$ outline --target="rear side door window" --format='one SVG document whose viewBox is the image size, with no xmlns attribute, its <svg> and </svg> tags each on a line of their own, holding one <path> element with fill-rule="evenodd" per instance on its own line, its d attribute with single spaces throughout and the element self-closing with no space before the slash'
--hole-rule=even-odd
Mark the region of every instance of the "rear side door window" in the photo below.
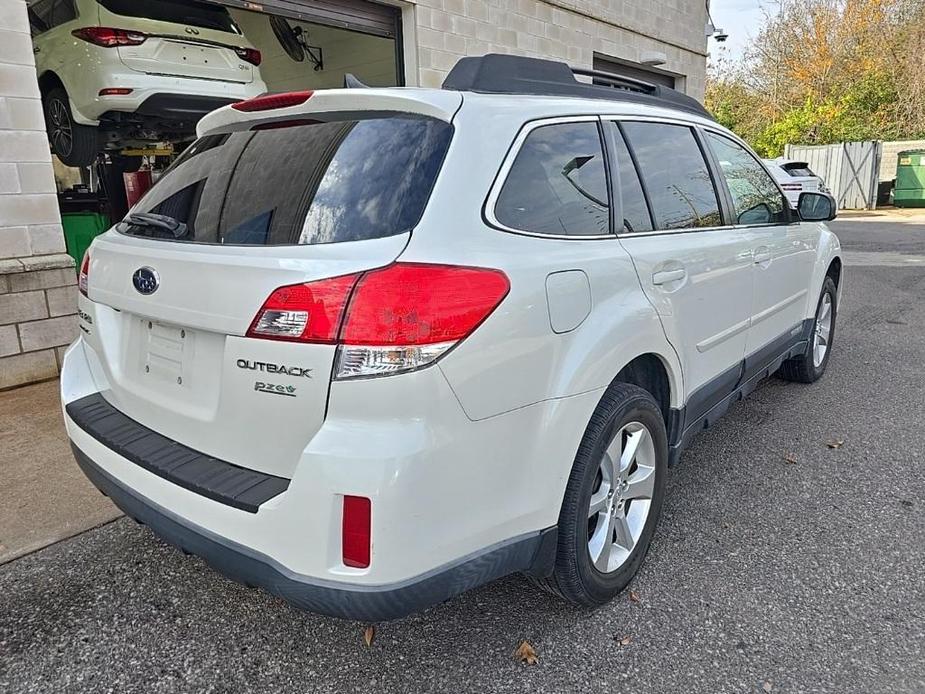
<svg viewBox="0 0 925 694">
<path fill-rule="evenodd" d="M 723 221 L 717 194 L 709 168 L 692 129 L 688 126 L 663 123 L 626 121 L 621 124 L 636 161 L 650 201 L 656 229 L 661 230 L 714 227 L 722 225 Z"/>
<path fill-rule="evenodd" d="M 494 209 L 495 220 L 509 229 L 547 235 L 566 236 L 598 236 L 610 233 L 609 209 L 610 205 L 607 178 L 600 132 L 596 120 L 544 125 L 535 128 L 528 134 L 516 156 L 498 196 Z"/>
<path fill-rule="evenodd" d="M 760 163 L 743 147 L 729 138 L 707 130 L 706 138 L 717 159 L 732 198 L 737 225 L 785 224 L 790 220 L 785 199 L 771 177 Z"/>
</svg>

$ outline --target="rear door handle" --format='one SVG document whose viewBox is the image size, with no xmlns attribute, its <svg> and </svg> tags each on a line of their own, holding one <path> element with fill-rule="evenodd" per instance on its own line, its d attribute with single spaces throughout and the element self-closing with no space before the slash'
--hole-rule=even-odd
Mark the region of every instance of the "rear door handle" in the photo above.
<svg viewBox="0 0 925 694">
<path fill-rule="evenodd" d="M 686 278 L 686 270 L 681 268 L 677 269 L 660 271 L 653 273 L 652 278 L 653 284 L 658 286 L 682 280 Z"/>
<path fill-rule="evenodd" d="M 772 259 L 771 251 L 767 246 L 762 246 L 755 249 L 753 255 L 753 260 L 754 264 L 767 265 Z"/>
</svg>

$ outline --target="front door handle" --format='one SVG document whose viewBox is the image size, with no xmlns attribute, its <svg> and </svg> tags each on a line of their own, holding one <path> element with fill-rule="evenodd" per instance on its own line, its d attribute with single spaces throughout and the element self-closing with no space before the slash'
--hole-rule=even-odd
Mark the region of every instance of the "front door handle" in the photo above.
<svg viewBox="0 0 925 694">
<path fill-rule="evenodd" d="M 760 246 L 754 250 L 753 259 L 754 264 L 766 266 L 772 261 L 772 255 L 770 249 L 766 246 Z"/>
<path fill-rule="evenodd" d="M 659 271 L 652 274 L 652 283 L 658 286 L 682 280 L 686 278 L 686 270 L 681 268 L 677 269 Z"/>
</svg>

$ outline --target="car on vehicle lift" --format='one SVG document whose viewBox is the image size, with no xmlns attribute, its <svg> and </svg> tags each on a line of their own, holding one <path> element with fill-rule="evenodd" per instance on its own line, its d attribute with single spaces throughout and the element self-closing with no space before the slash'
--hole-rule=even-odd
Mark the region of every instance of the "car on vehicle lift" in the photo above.
<svg viewBox="0 0 925 694">
<path fill-rule="evenodd" d="M 524 572 L 543 587 L 580 605 L 601 605 L 627 586 L 645 558 L 665 498 L 667 471 L 689 441 L 775 371 L 792 381 L 814 383 L 829 364 L 843 279 L 839 239 L 823 224 L 836 214 L 831 195 L 804 192 L 795 211 L 756 154 L 688 95 L 601 72 L 593 77 L 614 87 L 581 83 L 565 63 L 509 56 L 460 59 L 440 89 L 336 89 L 263 96 L 219 109 L 199 122 L 199 138 L 115 228 L 96 238 L 80 266 L 79 337 L 65 354 L 60 385 L 65 423 L 78 463 L 89 478 L 129 515 L 226 574 L 317 612 L 372 621 L 402 616 L 509 573 Z"/>
<path fill-rule="evenodd" d="M 141 164 L 141 157 L 120 158 L 118 152 L 124 148 L 139 148 L 158 142 L 183 142 L 194 138 L 196 123 L 203 115 L 223 105 L 262 94 L 267 90 L 259 71 L 261 54 L 244 36 L 225 7 L 187 0 L 38 0 L 30 4 L 28 12 L 44 112 L 52 150 L 66 166 L 89 166 L 104 150 L 127 171 Z"/>
</svg>

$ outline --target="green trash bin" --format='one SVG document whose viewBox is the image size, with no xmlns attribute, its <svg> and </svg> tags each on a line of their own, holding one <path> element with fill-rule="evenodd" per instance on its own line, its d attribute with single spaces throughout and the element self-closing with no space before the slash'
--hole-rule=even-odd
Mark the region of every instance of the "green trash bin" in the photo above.
<svg viewBox="0 0 925 694">
<path fill-rule="evenodd" d="M 110 225 L 107 217 L 100 213 L 85 211 L 83 212 L 65 212 L 61 214 L 67 250 L 68 254 L 73 257 L 78 268 L 85 252 L 95 237 L 108 229 Z"/>
<path fill-rule="evenodd" d="M 899 207 L 925 207 L 925 149 L 900 152 L 898 158 L 896 181 L 894 192 L 894 206 Z"/>
</svg>

